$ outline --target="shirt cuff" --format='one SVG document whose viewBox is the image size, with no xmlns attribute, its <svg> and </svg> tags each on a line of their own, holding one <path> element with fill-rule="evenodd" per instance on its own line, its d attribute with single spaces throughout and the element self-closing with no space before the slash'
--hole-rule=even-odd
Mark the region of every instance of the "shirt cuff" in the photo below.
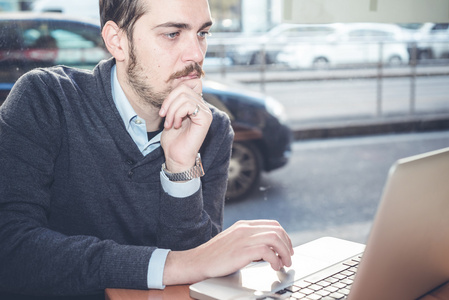
<svg viewBox="0 0 449 300">
<path fill-rule="evenodd" d="M 149 289 L 164 289 L 166 285 L 163 285 L 163 275 L 166 259 L 168 254 L 171 250 L 163 249 L 154 250 L 150 259 L 148 268 L 147 277 L 147 284 Z"/>
<path fill-rule="evenodd" d="M 192 195 L 198 191 L 201 185 L 201 181 L 200 178 L 195 178 L 186 182 L 178 182 L 170 181 L 166 175 L 162 170 L 160 173 L 161 183 L 164 190 L 167 193 L 171 196 L 177 198 L 183 198 L 188 197 Z"/>
</svg>

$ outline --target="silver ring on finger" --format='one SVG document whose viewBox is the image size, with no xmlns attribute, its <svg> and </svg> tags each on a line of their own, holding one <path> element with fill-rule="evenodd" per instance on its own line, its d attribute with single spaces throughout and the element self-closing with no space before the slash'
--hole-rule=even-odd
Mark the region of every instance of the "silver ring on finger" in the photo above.
<svg viewBox="0 0 449 300">
<path fill-rule="evenodd" d="M 200 105 L 198 104 L 197 104 L 195 109 L 193 113 L 190 115 L 194 117 L 199 113 L 200 109 Z"/>
</svg>

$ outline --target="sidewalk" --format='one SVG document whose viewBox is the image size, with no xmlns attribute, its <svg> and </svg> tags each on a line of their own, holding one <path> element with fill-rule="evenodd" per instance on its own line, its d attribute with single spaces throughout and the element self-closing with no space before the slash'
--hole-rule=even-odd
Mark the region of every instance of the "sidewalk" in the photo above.
<svg viewBox="0 0 449 300">
<path fill-rule="evenodd" d="M 447 95 L 447 108 L 443 108 L 436 113 L 419 113 L 389 116 L 374 117 L 362 115 L 358 117 L 315 120 L 305 123 L 294 120 L 290 122 L 293 133 L 294 140 L 315 139 L 382 134 L 448 130 L 449 126 L 449 95 Z M 342 80 L 350 78 L 376 78 L 380 79 L 396 77 L 449 76 L 449 65 L 419 65 L 414 68 L 409 66 L 390 68 L 347 69 L 317 70 L 308 70 L 296 71 L 271 68 L 263 72 L 252 71 L 229 71 L 224 74 L 212 72 L 208 72 L 211 78 L 237 82 L 241 84 L 258 84 L 282 82 L 295 82 L 331 80 Z"/>
<path fill-rule="evenodd" d="M 302 125 L 296 124 L 292 124 L 293 140 L 317 139 L 343 137 L 383 134 L 434 131 L 449 130 L 449 113 L 440 114 L 436 113 L 434 114 L 417 114 L 405 116 L 376 118 L 345 120 L 329 122 L 317 122 L 313 124 Z"/>
</svg>

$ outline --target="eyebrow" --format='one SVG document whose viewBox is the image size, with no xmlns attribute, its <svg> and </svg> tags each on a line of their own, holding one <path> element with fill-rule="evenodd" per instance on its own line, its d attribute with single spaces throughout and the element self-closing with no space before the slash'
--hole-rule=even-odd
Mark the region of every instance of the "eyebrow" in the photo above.
<svg viewBox="0 0 449 300">
<path fill-rule="evenodd" d="M 186 29 L 190 29 L 192 28 L 191 25 L 190 25 L 186 23 L 167 22 L 162 24 L 161 24 L 154 27 L 153 29 L 162 28 L 173 28 Z M 200 28 L 200 30 L 203 30 L 205 28 L 212 26 L 212 21 L 207 21 L 209 22 L 205 22 Z"/>
</svg>

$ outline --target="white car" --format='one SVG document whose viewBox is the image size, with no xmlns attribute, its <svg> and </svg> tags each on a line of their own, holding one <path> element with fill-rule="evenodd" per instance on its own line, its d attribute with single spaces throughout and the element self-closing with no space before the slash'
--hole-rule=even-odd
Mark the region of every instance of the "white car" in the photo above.
<svg viewBox="0 0 449 300">
<path fill-rule="evenodd" d="M 307 42 L 293 43 L 285 47 L 283 51 L 276 57 L 279 62 L 284 63 L 293 68 L 312 68 L 343 65 L 375 64 L 381 62 L 390 65 L 397 65 L 408 63 L 409 59 L 409 54 L 407 50 L 407 44 L 403 35 L 403 31 L 399 26 L 391 24 L 363 23 L 358 23 L 340 24 L 333 24 L 335 32 L 326 36 L 323 36 L 321 40 L 315 40 L 311 42 Z"/>
<path fill-rule="evenodd" d="M 290 24 L 284 23 L 276 26 L 266 33 L 262 35 L 243 35 L 225 40 L 229 48 L 228 55 L 232 60 L 234 64 L 238 65 L 261 64 L 263 60 L 267 64 L 272 64 L 276 63 L 276 57 L 282 48 L 293 41 L 312 40 L 329 34 L 333 32 L 333 27 L 328 24 Z M 262 56 L 264 52 L 265 57 Z"/>
</svg>

